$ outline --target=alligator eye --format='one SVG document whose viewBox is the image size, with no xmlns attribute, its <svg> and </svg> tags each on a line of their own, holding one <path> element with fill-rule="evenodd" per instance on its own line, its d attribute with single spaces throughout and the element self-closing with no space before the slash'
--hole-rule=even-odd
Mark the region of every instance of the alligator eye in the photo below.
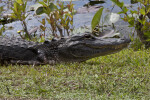
<svg viewBox="0 0 150 100">
<path fill-rule="evenodd" d="M 57 39 L 56 38 L 52 38 L 51 42 L 52 41 L 57 41 Z"/>
<path fill-rule="evenodd" d="M 46 40 L 45 39 L 44 44 L 49 44 L 50 42 Z"/>
<path fill-rule="evenodd" d="M 84 37 L 88 39 L 93 37 L 89 34 L 85 34 Z"/>
</svg>

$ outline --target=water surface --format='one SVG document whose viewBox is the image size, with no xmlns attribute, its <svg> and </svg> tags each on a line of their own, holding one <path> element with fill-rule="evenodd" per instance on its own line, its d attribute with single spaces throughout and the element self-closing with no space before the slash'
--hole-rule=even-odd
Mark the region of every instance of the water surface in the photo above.
<svg viewBox="0 0 150 100">
<path fill-rule="evenodd" d="M 74 17 L 74 27 L 77 28 L 81 27 L 82 26 L 90 26 L 91 24 L 92 19 L 95 13 L 96 12 L 90 12 L 92 13 L 80 14 L 75 14 Z M 43 16 L 39 17 L 34 15 L 35 13 L 34 11 L 31 11 L 27 13 L 31 13 L 30 14 L 27 18 L 26 20 L 28 28 L 28 30 L 29 30 L 35 27 L 39 27 L 41 25 L 39 21 L 37 20 L 40 20 L 45 17 Z M 20 21 L 16 21 L 5 25 L 6 29 L 6 31 L 2 34 L 13 35 L 17 35 L 13 33 L 17 33 L 17 31 L 22 29 L 22 26 Z M 113 6 L 113 4 L 110 0 L 106 0 L 106 3 L 100 4 L 100 5 L 104 6 L 103 16 L 104 16 L 109 13 L 111 12 L 107 12 L 106 9 L 111 10 Z M 10 6 L 8 6 L 8 3 L 11 3 L 6 0 L 2 0 L 1 2 L 0 0 L 0 7 L 3 6 L 4 6 L 5 11 L 2 12 L 2 14 L 5 13 L 11 13 Z M 80 1 L 74 1 L 72 2 L 76 5 L 74 6 L 76 10 L 81 7 L 84 7 L 82 6 L 90 1 L 87 0 L 84 0 Z M 121 20 L 120 20 L 115 24 L 120 25 L 127 25 L 127 23 L 126 23 Z M 36 0 L 30 0 L 28 3 L 28 7 L 32 5 L 34 5 Z M 121 10 L 120 9 L 120 7 L 119 9 L 116 5 L 113 10 L 112 11 L 112 12 L 116 13 Z M 126 3 L 124 4 L 130 5 L 130 0 L 122 0 Z M 48 34 L 50 34 L 50 31 L 47 31 Z M 40 30 L 37 31 L 40 33 Z M 8 28 L 13 27 L 10 29 Z M 0 26 L 1 28 L 2 26 L 2 25 Z"/>
</svg>

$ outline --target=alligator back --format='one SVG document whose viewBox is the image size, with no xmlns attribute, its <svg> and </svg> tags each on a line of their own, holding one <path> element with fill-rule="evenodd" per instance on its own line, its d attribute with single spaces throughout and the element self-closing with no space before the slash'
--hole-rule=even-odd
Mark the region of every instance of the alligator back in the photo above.
<svg viewBox="0 0 150 100">
<path fill-rule="evenodd" d="M 12 38 L 8 37 L 4 37 L 0 36 L 0 63 L 2 64 L 6 61 L 8 64 L 11 61 L 16 61 L 20 60 L 27 61 L 34 60 L 37 55 L 36 51 L 35 53 L 34 50 L 33 48 L 33 50 L 29 48 L 32 48 L 37 45 L 40 45 L 37 43 L 33 42 L 24 40 L 20 38 L 10 37 Z"/>
</svg>

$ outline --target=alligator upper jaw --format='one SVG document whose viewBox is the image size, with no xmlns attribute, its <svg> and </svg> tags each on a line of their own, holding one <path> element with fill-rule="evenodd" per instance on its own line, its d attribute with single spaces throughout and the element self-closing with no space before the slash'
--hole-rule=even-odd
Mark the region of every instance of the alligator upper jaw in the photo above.
<svg viewBox="0 0 150 100">
<path fill-rule="evenodd" d="M 110 38 L 108 39 L 100 39 L 90 43 L 86 43 L 85 45 L 90 48 L 93 49 L 97 49 L 101 50 L 102 49 L 106 49 L 106 52 L 108 50 L 109 51 L 110 49 L 110 52 L 114 50 L 116 50 L 116 51 L 124 48 L 128 46 L 128 44 L 132 41 L 129 39 L 123 38 L 117 39 L 119 38 Z"/>
<path fill-rule="evenodd" d="M 119 39 L 115 38 L 103 39 L 99 38 L 101 39 L 97 39 L 97 40 L 92 42 L 90 41 L 85 42 L 85 44 L 84 45 L 91 48 L 96 48 L 94 49 L 98 48 L 96 49 L 110 48 L 118 49 L 126 47 L 131 41 L 130 39 L 122 38 Z"/>
<path fill-rule="evenodd" d="M 112 49 L 117 50 L 118 49 L 122 49 L 128 46 L 128 43 L 123 43 L 125 44 L 121 44 L 111 45 L 107 45 L 97 46 L 86 44 L 85 45 L 90 48 L 97 49 Z"/>
</svg>

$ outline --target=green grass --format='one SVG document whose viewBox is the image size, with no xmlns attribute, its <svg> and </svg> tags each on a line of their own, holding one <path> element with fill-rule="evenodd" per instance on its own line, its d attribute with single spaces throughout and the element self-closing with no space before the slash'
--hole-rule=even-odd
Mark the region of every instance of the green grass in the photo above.
<svg viewBox="0 0 150 100">
<path fill-rule="evenodd" d="M 115 100 L 119 100 L 123 99 L 127 100 L 131 99 L 140 100 L 150 100 L 150 50 L 141 50 L 136 52 L 131 49 L 126 49 L 118 53 L 106 56 L 91 59 L 83 63 L 61 64 L 56 65 L 52 66 L 53 65 L 37 66 L 18 66 L 20 65 L 14 66 L 0 66 L 0 98 L 17 99 L 24 99 L 22 98 L 31 99 L 85 99 L 83 100 L 90 99 L 96 99 L 109 100 L 107 99 Z"/>
</svg>

